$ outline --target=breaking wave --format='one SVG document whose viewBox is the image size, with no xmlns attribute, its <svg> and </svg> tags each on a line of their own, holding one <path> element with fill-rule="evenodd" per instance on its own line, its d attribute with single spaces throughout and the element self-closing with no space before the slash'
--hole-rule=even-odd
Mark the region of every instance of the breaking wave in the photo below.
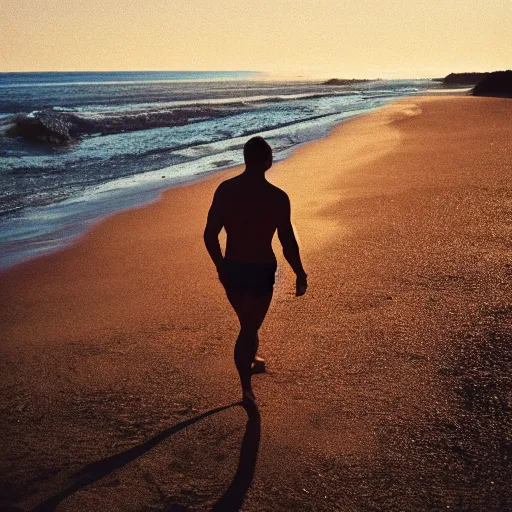
<svg viewBox="0 0 512 512">
<path fill-rule="evenodd" d="M 199 107 L 145 110 L 132 110 L 125 112 L 79 113 L 58 108 L 36 111 L 26 114 L 18 114 L 3 120 L 5 134 L 9 136 L 21 136 L 28 140 L 52 143 L 67 143 L 76 140 L 85 135 L 103 135 L 156 128 L 178 126 L 200 121 L 222 117 L 243 111 L 243 107 L 239 103 L 221 107 Z"/>
</svg>

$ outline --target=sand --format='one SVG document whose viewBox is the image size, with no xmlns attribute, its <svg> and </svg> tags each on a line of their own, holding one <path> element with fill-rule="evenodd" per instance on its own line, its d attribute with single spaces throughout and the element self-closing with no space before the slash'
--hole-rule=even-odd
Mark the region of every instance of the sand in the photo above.
<svg viewBox="0 0 512 512">
<path fill-rule="evenodd" d="M 0 507 L 9 510 L 123 510 L 237 510 L 242 502 L 245 511 L 504 510 L 512 508 L 512 348 L 512 100 L 439 95 L 405 99 L 339 125 L 327 138 L 304 146 L 268 172 L 268 179 L 288 192 L 310 288 L 304 298 L 293 297 L 293 277 L 276 245 L 280 266 L 273 303 L 261 332 L 261 353 L 266 357 L 268 373 L 253 378 L 260 411 L 249 418 L 238 404 L 216 411 L 239 400 L 238 380 L 231 357 L 238 326 L 202 242 L 202 231 L 215 186 L 241 169 L 229 170 L 203 182 L 166 191 L 157 203 L 117 214 L 101 222 L 72 247 L 16 267 L 0 275 L 0 451 Z"/>
</svg>

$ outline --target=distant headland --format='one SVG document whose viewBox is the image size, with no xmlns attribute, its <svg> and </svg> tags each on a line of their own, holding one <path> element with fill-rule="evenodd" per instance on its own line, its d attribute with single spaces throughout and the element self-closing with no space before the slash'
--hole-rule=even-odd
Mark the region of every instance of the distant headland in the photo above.
<svg viewBox="0 0 512 512">
<path fill-rule="evenodd" d="M 500 71 L 488 73 L 482 80 L 478 82 L 472 90 L 472 94 L 476 96 L 495 96 L 512 98 L 512 70 L 508 70 L 506 71 Z"/>
<path fill-rule="evenodd" d="M 440 81 L 447 85 L 453 85 L 468 86 L 475 85 L 478 83 L 490 73 L 487 72 L 467 72 L 463 73 L 451 73 L 444 77 L 445 78 L 436 79 L 436 81 Z"/>
<path fill-rule="evenodd" d="M 489 96 L 512 97 L 512 70 L 505 71 L 483 72 L 451 73 L 443 78 L 433 79 L 449 86 L 473 86 L 471 93 L 476 96 Z"/>
<path fill-rule="evenodd" d="M 344 79 L 332 78 L 322 83 L 324 84 L 322 85 L 351 85 L 360 83 L 373 82 L 381 79 Z"/>
</svg>

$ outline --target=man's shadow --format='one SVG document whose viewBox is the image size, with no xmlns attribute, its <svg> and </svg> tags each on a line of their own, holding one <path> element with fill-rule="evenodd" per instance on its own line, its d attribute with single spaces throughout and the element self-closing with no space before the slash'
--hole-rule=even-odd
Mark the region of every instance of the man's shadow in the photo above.
<svg viewBox="0 0 512 512">
<path fill-rule="evenodd" d="M 261 423 L 259 411 L 256 405 L 245 406 L 248 417 L 245 433 L 242 440 L 238 467 L 234 477 L 230 485 L 222 497 L 216 502 L 212 508 L 212 512 L 239 512 L 246 494 L 252 482 L 255 470 L 260 440 L 261 428 Z"/>
<path fill-rule="evenodd" d="M 34 512 L 47 512 L 54 511 L 61 502 L 81 489 L 92 484 L 143 455 L 163 441 L 183 429 L 207 417 L 242 403 L 237 402 L 211 410 L 166 429 L 147 441 L 126 451 L 87 465 L 71 476 L 76 480 L 65 489 L 57 494 L 50 497 L 33 509 Z M 245 433 L 242 441 L 239 462 L 236 474 L 225 493 L 212 507 L 212 511 L 219 512 L 234 512 L 239 510 L 252 481 L 254 475 L 260 439 L 261 425 L 260 416 L 257 406 L 244 407 L 248 417 Z M 171 506 L 170 511 L 177 510 L 188 510 L 187 507 L 177 506 Z"/>
</svg>

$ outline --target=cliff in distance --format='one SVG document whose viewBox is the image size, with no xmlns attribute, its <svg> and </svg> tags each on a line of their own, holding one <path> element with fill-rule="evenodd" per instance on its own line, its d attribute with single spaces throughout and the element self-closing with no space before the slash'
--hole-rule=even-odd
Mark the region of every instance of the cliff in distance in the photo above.
<svg viewBox="0 0 512 512">
<path fill-rule="evenodd" d="M 495 96 L 512 98 L 512 70 L 508 70 L 506 71 L 500 71 L 489 73 L 472 89 L 472 94 L 476 96 Z"/>
</svg>

